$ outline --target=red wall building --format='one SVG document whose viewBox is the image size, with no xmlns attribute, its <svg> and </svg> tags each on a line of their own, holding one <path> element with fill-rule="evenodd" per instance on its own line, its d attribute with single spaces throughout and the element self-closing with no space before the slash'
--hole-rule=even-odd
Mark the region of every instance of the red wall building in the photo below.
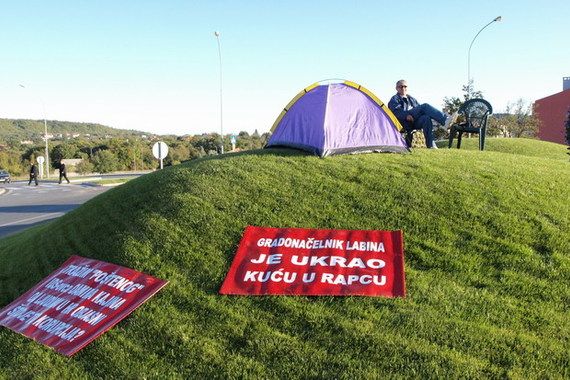
<svg viewBox="0 0 570 380">
<path fill-rule="evenodd" d="M 538 134 L 538 139 L 563 144 L 567 144 L 565 137 L 565 125 L 570 107 L 570 90 L 566 90 L 561 92 L 535 101 L 535 111 L 540 123 Z"/>
</svg>

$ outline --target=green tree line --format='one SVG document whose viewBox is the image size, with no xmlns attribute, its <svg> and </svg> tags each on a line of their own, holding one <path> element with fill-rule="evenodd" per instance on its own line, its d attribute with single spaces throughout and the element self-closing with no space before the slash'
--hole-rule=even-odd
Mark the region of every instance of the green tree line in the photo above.
<svg viewBox="0 0 570 380">
<path fill-rule="evenodd" d="M 490 136 L 513 137 L 517 138 L 522 137 L 535 138 L 538 132 L 539 125 L 539 121 L 534 112 L 533 105 L 525 102 L 522 98 L 508 104 L 505 113 L 496 113 L 489 116 L 488 121 L 487 134 Z M 484 98 L 483 93 L 479 90 L 475 90 L 472 79 L 467 85 L 462 86 L 462 99 L 459 97 L 445 97 L 443 100 L 443 110 L 450 114 L 457 111 L 465 101 L 475 98 Z M 441 134 L 446 134 L 442 131 L 437 131 Z"/>
<path fill-rule="evenodd" d="M 146 134 L 139 131 L 118 129 L 94 123 L 83 123 L 52 120 L 40 120 L 18 119 L 0 119 L 0 141 L 11 144 L 15 144 L 26 140 L 36 142 L 41 142 L 44 137 L 46 126 L 49 134 L 64 138 L 68 135 L 79 134 L 83 136 L 88 135 L 94 138 L 104 138 L 107 136 L 117 137 L 126 136 L 141 136 Z"/>
<path fill-rule="evenodd" d="M 62 159 L 83 159 L 74 167 L 67 167 L 81 174 L 94 172 L 99 173 L 105 173 L 117 171 L 133 171 L 154 169 L 158 167 L 159 163 L 152 153 L 152 145 L 157 141 L 164 141 L 169 147 L 168 156 L 162 161 L 165 166 L 175 165 L 179 163 L 208 155 L 214 155 L 219 153 L 222 140 L 219 134 L 213 133 L 199 135 L 178 137 L 174 136 L 164 136 L 150 140 L 139 137 L 116 137 L 95 140 L 75 139 L 49 141 L 49 157 L 51 169 L 57 169 Z M 37 156 L 45 156 L 45 145 L 42 141 L 31 146 L 0 140 L 0 169 L 6 169 L 15 176 L 21 176 L 26 174 L 31 163 L 36 161 Z M 245 150 L 262 148 L 267 140 L 269 134 L 259 135 L 256 130 L 251 136 L 248 132 L 241 132 L 236 137 L 235 150 Z M 231 137 L 227 135 L 223 137 L 224 152 L 229 152 L 232 148 Z"/>
</svg>

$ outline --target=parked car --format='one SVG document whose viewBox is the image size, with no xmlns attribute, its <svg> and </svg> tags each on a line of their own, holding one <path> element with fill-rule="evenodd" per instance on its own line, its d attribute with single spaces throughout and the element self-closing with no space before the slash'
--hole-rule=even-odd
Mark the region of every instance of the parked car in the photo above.
<svg viewBox="0 0 570 380">
<path fill-rule="evenodd" d="M 10 174 L 6 171 L 4 170 L 0 170 L 0 182 L 9 183 L 11 182 Z"/>
</svg>

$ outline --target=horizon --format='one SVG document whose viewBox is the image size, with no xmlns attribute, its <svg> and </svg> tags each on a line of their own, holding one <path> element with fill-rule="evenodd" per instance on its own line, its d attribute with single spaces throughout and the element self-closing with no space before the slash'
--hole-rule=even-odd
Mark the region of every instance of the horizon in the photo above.
<svg viewBox="0 0 570 380">
<path fill-rule="evenodd" d="M 10 3 L 1 15 L 6 35 L 3 42 L 4 79 L 0 82 L 0 118 L 63 121 L 100 124 L 117 129 L 133 130 L 162 135 L 189 135 L 220 132 L 220 71 L 217 39 L 213 32 L 218 32 L 222 56 L 223 134 L 268 132 L 283 107 L 302 89 L 326 78 L 342 78 L 361 84 L 386 103 L 395 92 L 395 81 L 405 78 L 410 86 L 410 94 L 441 109 L 445 97 L 462 96 L 461 87 L 467 83 L 468 61 L 475 89 L 480 90 L 498 114 L 520 98 L 528 104 L 561 91 L 563 77 L 569 76 L 570 53 L 565 47 L 565 19 L 570 10 L 570 3 L 557 0 L 546 6 L 529 1 L 482 2 L 466 14 L 463 4 L 446 1 L 416 4 L 407 8 L 367 1 L 350 4 L 340 1 L 306 3 L 295 1 L 284 4 L 258 1 L 242 2 L 187 3 L 182 1 L 116 3 L 106 0 L 93 4 L 62 1 L 56 7 L 36 0 L 29 3 Z M 469 56 L 468 49 L 477 32 L 497 16 L 503 19 L 488 26 L 476 37 Z"/>
</svg>

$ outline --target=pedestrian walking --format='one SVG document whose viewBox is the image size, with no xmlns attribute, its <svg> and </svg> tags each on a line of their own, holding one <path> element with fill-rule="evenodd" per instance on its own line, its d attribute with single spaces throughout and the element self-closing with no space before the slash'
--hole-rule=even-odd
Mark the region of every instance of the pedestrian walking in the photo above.
<svg viewBox="0 0 570 380">
<path fill-rule="evenodd" d="M 67 178 L 66 171 L 66 166 L 64 163 L 60 162 L 59 169 L 59 184 L 63 183 L 62 182 L 62 178 L 65 178 L 68 184 L 70 183 L 69 179 Z"/>
<path fill-rule="evenodd" d="M 28 185 L 31 185 L 32 180 L 35 181 L 35 185 L 38 186 L 38 168 L 32 161 L 29 174 L 29 181 Z"/>
</svg>

